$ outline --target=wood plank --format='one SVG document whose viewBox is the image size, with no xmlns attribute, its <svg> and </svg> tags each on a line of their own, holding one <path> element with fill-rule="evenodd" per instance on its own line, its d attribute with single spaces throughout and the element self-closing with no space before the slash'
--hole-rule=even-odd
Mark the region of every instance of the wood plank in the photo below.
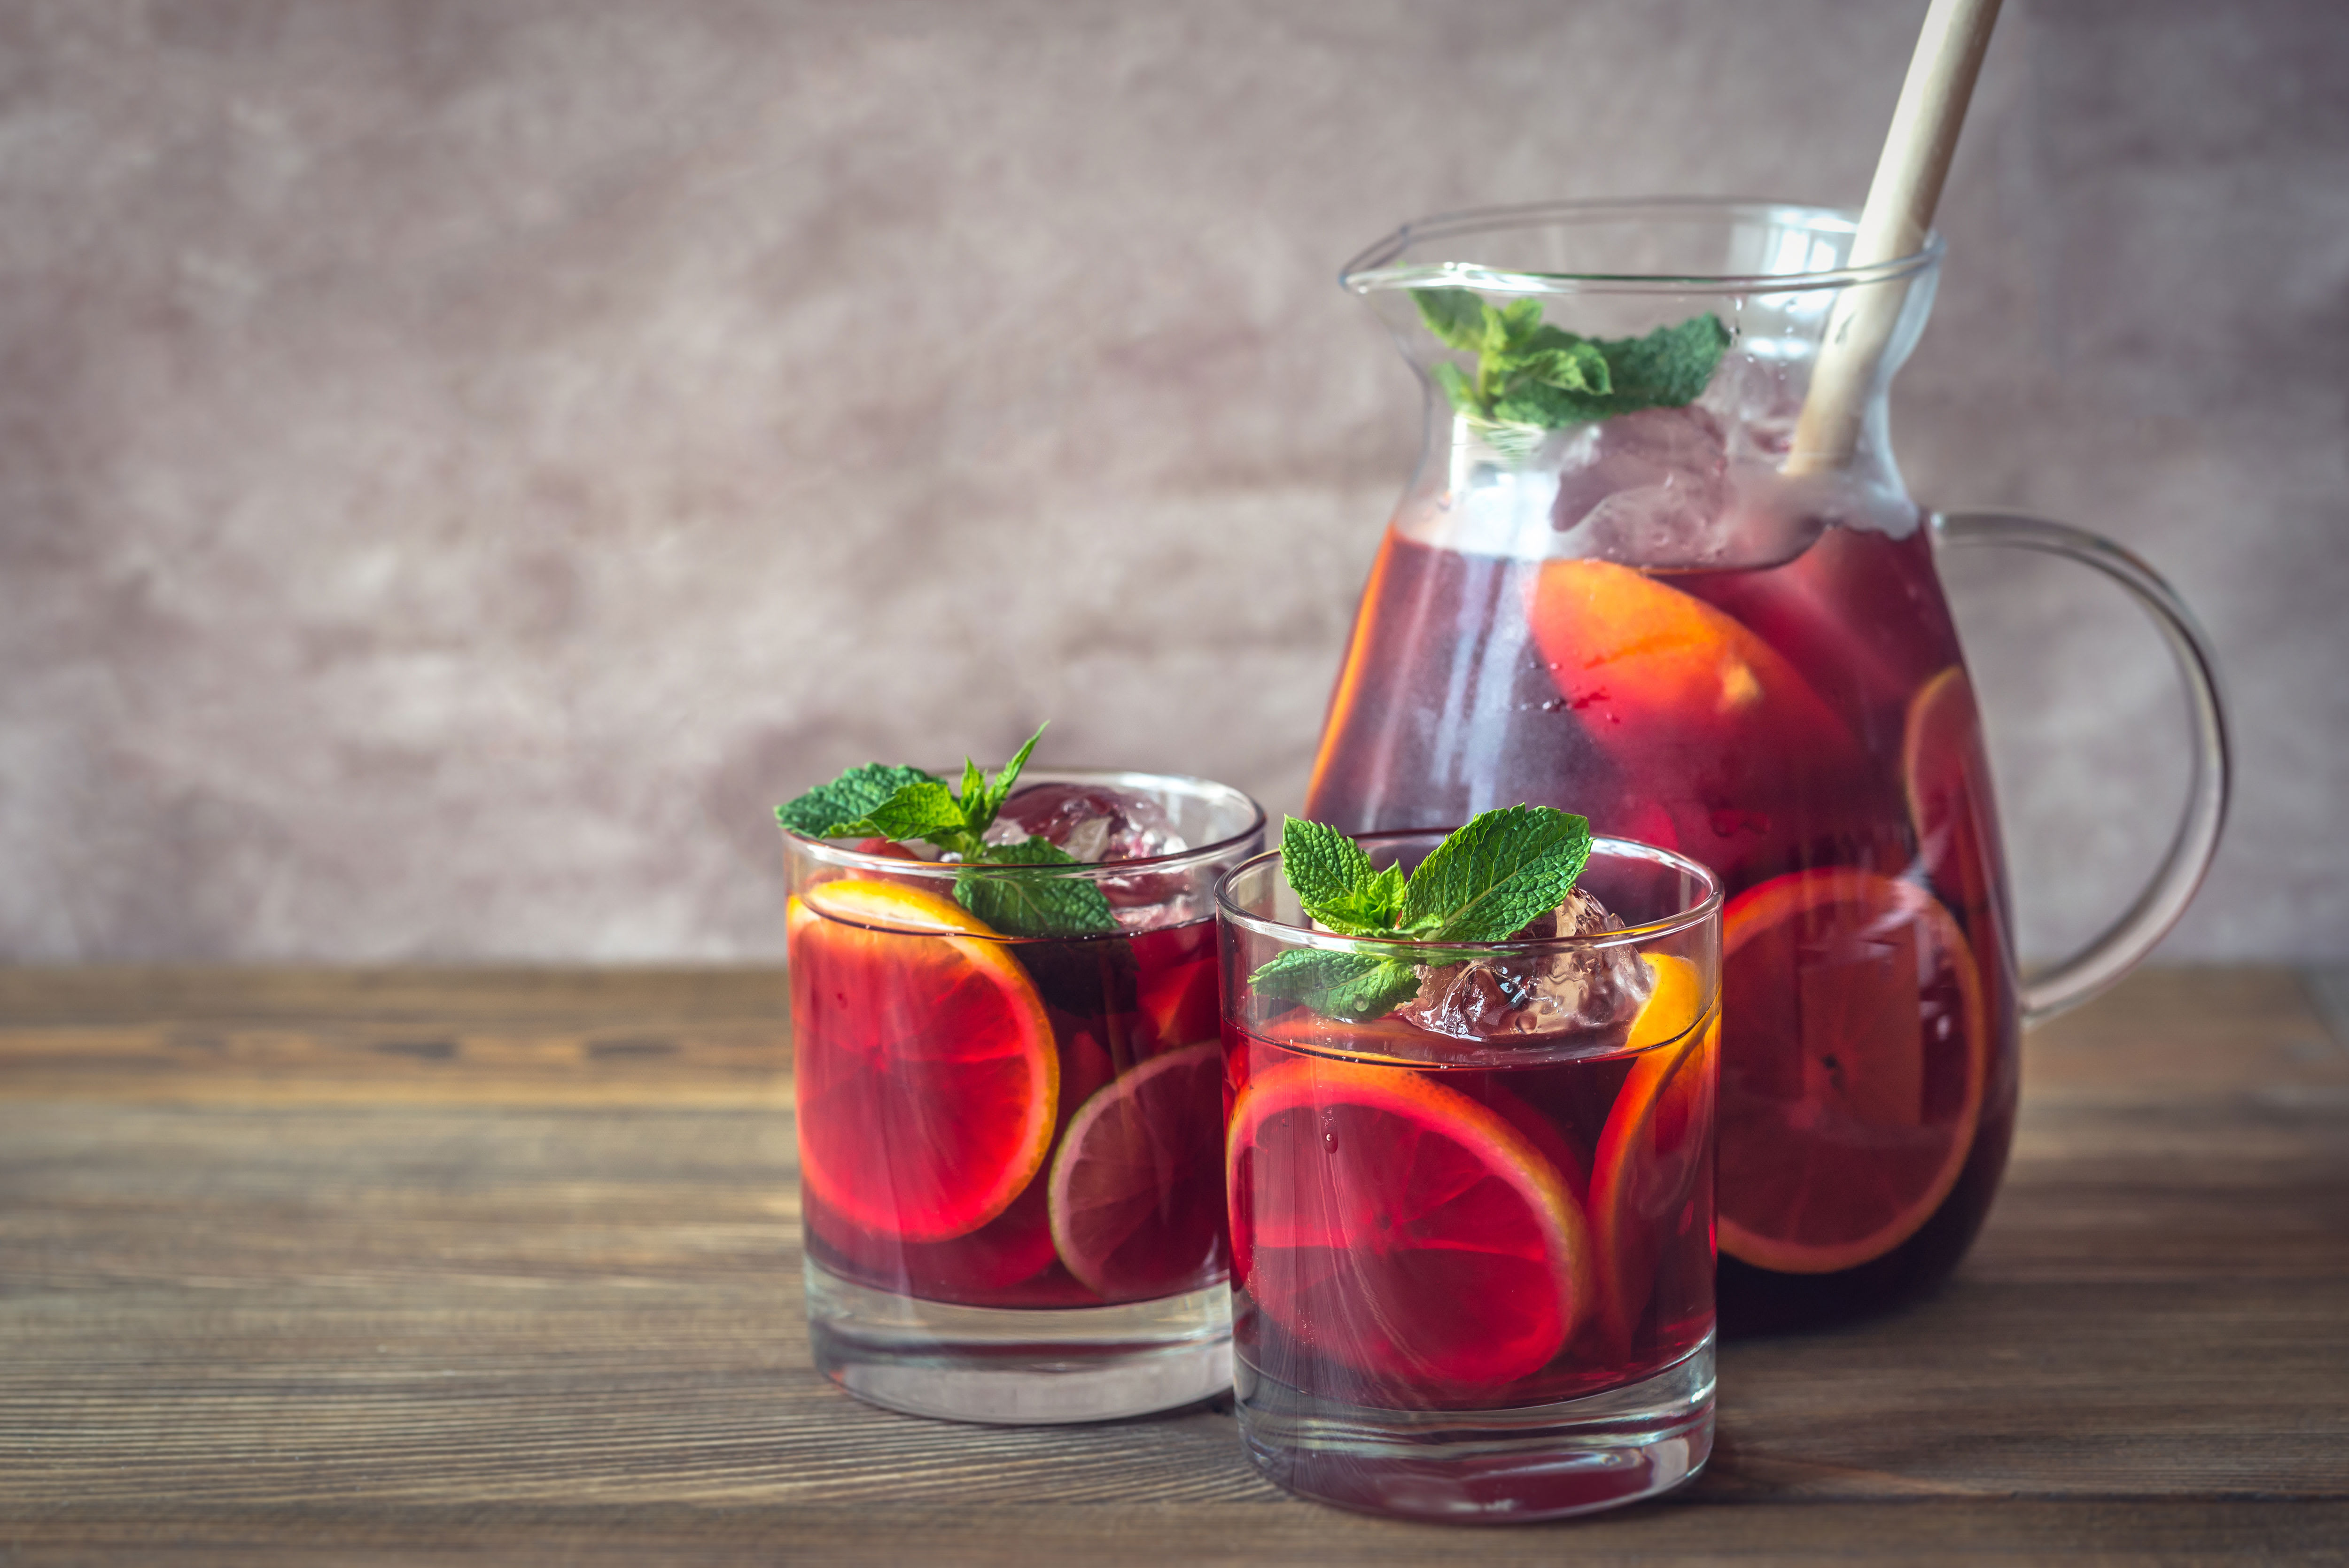
<svg viewBox="0 0 2349 1568">
<path fill-rule="evenodd" d="M 0 1545 L 36 1562 L 157 1563 L 195 1568 L 321 1561 L 363 1565 L 440 1563 L 703 1565 L 858 1563 L 1039 1565 L 1141 1563 L 1331 1564 L 1536 1563 L 1592 1564 L 1741 1563 L 1767 1568 L 1842 1562 L 2112 1567 L 2233 1562 L 2341 1563 L 2349 1506 L 2261 1501 L 2056 1503 L 1997 1500 L 1939 1500 L 1819 1508 L 1793 1504 L 1636 1508 L 1613 1515 L 1540 1528 L 1467 1530 L 1376 1521 L 1301 1505 L 1240 1507 L 1030 1504 L 1010 1511 L 981 1507 L 905 1509 L 567 1505 L 483 1509 L 464 1506 L 67 1509 L 29 1520 L 0 1517 Z"/>
<path fill-rule="evenodd" d="M 781 967 L 740 965 L 605 968 L 447 965 L 358 968 L 176 966 L 0 967 L 0 1021 L 11 1024 L 195 1023 L 228 1020 L 331 1021 L 337 1024 L 409 1021 L 581 1023 L 595 1026 L 634 1018 L 672 1023 L 716 1018 L 786 1019 L 789 1003 Z"/>
<path fill-rule="evenodd" d="M 11 1097 L 219 1104 L 372 1104 L 774 1105 L 788 1099 L 788 991 L 779 969 L 595 971 L 466 969 L 419 971 L 196 970 L 0 970 L 0 1081 Z"/>
<path fill-rule="evenodd" d="M 2031 1032 L 2024 1055 L 2024 1093 L 2041 1099 L 2079 1090 L 2099 1099 L 2195 1097 L 2229 1089 L 2349 1085 L 2349 1058 L 2300 975 L 2283 968 L 2193 966 L 2137 971 L 2116 990 Z"/>
<path fill-rule="evenodd" d="M 858 1406 L 810 1372 L 797 1284 L 796 1173 L 772 976 L 597 976 L 575 996 L 543 977 L 398 976 L 358 984 L 347 1012 L 321 976 L 176 976 L 156 999 L 16 975 L 0 985 L 0 1542 L 36 1559 L 264 1561 L 331 1548 L 338 1560 L 401 1562 L 423 1551 L 523 1560 L 1391 1561 L 1574 1556 L 1608 1560 L 2202 1560 L 2232 1554 L 2323 1558 L 2349 1531 L 2349 1109 L 2332 1092 L 2349 1072 L 2290 1048 L 2316 1016 L 2291 975 L 2150 976 L 2035 1038 L 2011 1181 L 1974 1254 L 1948 1292 L 1905 1315 L 1837 1333 L 1726 1346 L 1720 1459 L 1682 1500 L 1559 1530 L 1460 1533 L 1360 1520 L 1285 1499 L 1246 1469 L 1226 1410 L 1083 1429 L 987 1429 L 907 1419 Z M 648 1059 L 585 1048 L 624 1029 L 700 1045 Z M 372 1048 L 418 1030 L 460 1040 L 448 1057 Z M 150 1057 L 84 1072 L 75 1057 L 112 1052 L 129 1030 Z M 168 1042 L 196 1030 L 271 1045 L 204 1053 Z M 234 1092 L 170 1088 L 212 1077 Z"/>
</svg>

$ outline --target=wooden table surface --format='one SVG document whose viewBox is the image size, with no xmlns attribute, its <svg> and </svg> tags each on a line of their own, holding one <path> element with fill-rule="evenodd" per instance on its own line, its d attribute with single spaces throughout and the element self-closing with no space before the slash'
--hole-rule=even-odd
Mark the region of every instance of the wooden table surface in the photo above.
<svg viewBox="0 0 2349 1568">
<path fill-rule="evenodd" d="M 810 1373 L 802 1315 L 782 988 L 770 973 L 0 972 L 0 1562 L 945 1562 L 1901 1561 L 2349 1561 L 2349 1058 L 2289 971 L 2151 972 L 2028 1041 L 2025 1111 L 2008 1184 L 1973 1254 L 1943 1295 L 1904 1315 L 1826 1336 L 1731 1344 L 1721 1356 L 1720 1447 L 1702 1480 L 1671 1500 L 1574 1524 L 1487 1530 L 1390 1524 L 1287 1499 L 1245 1468 L 1227 1408 L 1086 1429 L 996 1430 L 905 1418 L 859 1406 Z"/>
</svg>

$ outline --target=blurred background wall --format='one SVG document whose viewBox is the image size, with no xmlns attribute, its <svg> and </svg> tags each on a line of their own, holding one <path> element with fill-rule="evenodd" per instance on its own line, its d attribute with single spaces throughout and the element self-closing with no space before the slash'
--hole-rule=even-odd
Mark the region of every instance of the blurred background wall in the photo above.
<svg viewBox="0 0 2349 1568">
<path fill-rule="evenodd" d="M 1365 311 L 1333 286 L 1340 262 L 1406 217 L 1473 204 L 1660 191 L 1859 201 L 1924 0 L 1168 0 L 545 3 L 6 0 L 0 29 L 0 960 L 768 959 L 781 949 L 772 803 L 854 761 L 998 759 L 1050 717 L 1048 758 L 1198 770 L 1296 806 L 1355 593 L 1417 446 L 1417 387 Z M 2034 509 L 2111 532 L 2178 582 L 2217 637 L 2236 705 L 2242 784 L 2222 861 L 2167 955 L 2292 960 L 2349 955 L 2349 9 L 2332 0 L 2010 0 L 1940 214 L 1951 252 L 1935 320 L 1899 388 L 1894 431 L 1911 485 L 1931 501 Z M 1952 577 L 1988 706 L 2028 950 L 2045 954 L 2100 925 L 2162 842 L 2182 783 L 2179 706 L 2158 645 L 2122 603 L 2072 569 L 1963 560 Z"/>
</svg>

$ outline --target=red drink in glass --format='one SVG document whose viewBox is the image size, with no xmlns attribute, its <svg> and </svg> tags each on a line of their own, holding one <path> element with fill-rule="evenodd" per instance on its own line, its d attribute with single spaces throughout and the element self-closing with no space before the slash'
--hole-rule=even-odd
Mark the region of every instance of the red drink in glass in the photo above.
<svg viewBox="0 0 2349 1568">
<path fill-rule="evenodd" d="M 1067 939 L 988 939 L 985 957 L 905 962 L 898 937 L 819 914 L 820 892 L 795 923 L 791 942 L 799 1113 L 810 1130 L 803 1202 L 808 1257 L 854 1284 L 936 1302 L 999 1308 L 1081 1308 L 1205 1290 L 1225 1278 L 1214 922 L 1205 919 L 1133 934 Z M 904 1065 L 877 1065 L 876 1026 L 900 1031 L 890 1044 Z M 1050 1099 L 1050 1119 L 1030 1109 L 1031 1095 Z M 1060 1175 L 1060 1233 L 1054 1229 L 1054 1173 Z"/>
<path fill-rule="evenodd" d="M 1069 1422 L 1140 1414 L 1208 1398 L 1228 1385 L 1227 1248 L 1221 1184 L 1221 1078 L 1213 887 L 1225 871 L 1261 846 L 1263 815 L 1243 793 L 1201 780 L 1134 774 L 1039 773 L 1004 809 L 1009 816 L 1040 789 L 1141 800 L 1174 847 L 1139 858 L 1036 868 L 963 867 L 875 841 L 853 846 L 785 831 L 792 889 L 787 927 L 808 1305 L 815 1364 L 853 1394 L 912 1413 L 992 1422 Z M 956 898 L 957 879 L 978 873 L 1031 888 L 1071 878 L 1099 889 L 1117 929 L 1067 937 L 999 933 Z M 1079 848 L 1119 854 L 1103 838 L 1100 816 L 1076 821 Z"/>
<path fill-rule="evenodd" d="M 1613 1506 L 1675 1486 L 1701 1467 L 1711 1444 L 1714 1310 L 1713 1130 L 1720 1016 L 1715 997 L 1717 885 L 1687 861 L 1603 839 L 1584 880 L 1635 923 L 1618 936 L 1482 944 L 1475 963 L 1528 975 L 1593 953 L 1637 977 L 1587 1024 L 1466 1038 L 1408 1007 L 1363 1022 L 1345 1022 L 1257 990 L 1249 975 L 1288 944 L 1343 940 L 1304 936 L 1257 860 L 1226 883 L 1226 1170 L 1231 1216 L 1235 1348 L 1243 1436 L 1254 1464 L 1298 1493 L 1367 1511 L 1480 1522 L 1538 1520 Z M 1425 851 L 1433 833 L 1366 838 L 1373 861 Z"/>
</svg>

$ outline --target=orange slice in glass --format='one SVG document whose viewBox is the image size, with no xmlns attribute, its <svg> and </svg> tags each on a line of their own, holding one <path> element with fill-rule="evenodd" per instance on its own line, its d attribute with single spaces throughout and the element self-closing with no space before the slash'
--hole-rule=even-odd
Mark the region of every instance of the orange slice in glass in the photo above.
<svg viewBox="0 0 2349 1568">
<path fill-rule="evenodd" d="M 1657 1267 L 1668 1238 L 1706 1220 L 1697 1202 L 1712 1147 L 1711 1100 L 1720 1026 L 1718 1008 L 1701 1017 L 1702 979 L 1694 964 L 1672 955 L 1643 954 L 1656 982 L 1630 1032 L 1626 1048 L 1641 1053 L 1619 1092 L 1599 1140 L 1591 1188 L 1591 1214 L 1609 1280 L 1600 1298 L 1608 1340 L 1619 1354 L 1624 1350 L 1654 1287 Z"/>
<path fill-rule="evenodd" d="M 1721 1062 L 1717 1197 L 1721 1251 L 1763 1268 L 1795 1274 L 1837 1273 L 1883 1255 L 1918 1232 L 1953 1188 L 1971 1150 L 1987 1076 L 1989 1025 L 1976 963 L 1954 917 L 1922 888 L 1851 868 L 1824 868 L 1784 875 L 1744 892 L 1724 912 L 1723 1003 L 1726 1026 Z"/>
<path fill-rule="evenodd" d="M 1305 1057 L 1256 1076 L 1234 1100 L 1226 1140 L 1226 1185 L 1232 1210 L 1235 1278 L 1262 1312 L 1319 1352 L 1371 1375 L 1415 1387 L 1484 1387 L 1531 1375 L 1557 1357 L 1589 1305 L 1592 1277 L 1585 1217 L 1565 1178 L 1506 1117 L 1419 1071 Z"/>
<path fill-rule="evenodd" d="M 974 1232 L 1005 1211 L 1040 1169 L 1053 1138 L 1060 1068 L 1047 1016 L 1027 975 L 986 925 L 949 899 L 926 889 L 853 878 L 814 884 L 790 903 L 786 928 L 795 1037 L 795 1081 L 802 1180 L 833 1215 L 883 1237 L 912 1242 L 943 1241 Z"/>
</svg>

